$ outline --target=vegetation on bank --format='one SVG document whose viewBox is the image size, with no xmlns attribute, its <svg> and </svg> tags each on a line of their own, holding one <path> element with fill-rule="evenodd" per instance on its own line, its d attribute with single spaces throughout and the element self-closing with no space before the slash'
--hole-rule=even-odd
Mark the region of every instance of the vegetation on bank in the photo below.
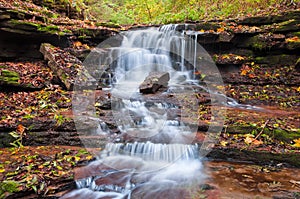
<svg viewBox="0 0 300 199">
<path fill-rule="evenodd" d="M 235 18 L 244 16 L 270 15 L 289 9 L 296 9 L 300 8 L 300 0 L 246 0 L 242 1 L 236 0 L 200 0 L 146 0 L 148 1 L 140 0 L 27 0 L 23 1 L 17 0 L 12 4 L 8 1 L 0 0 L 0 6 L 7 7 L 7 5 L 13 5 L 17 8 L 41 13 L 42 15 L 46 14 L 49 18 L 58 18 L 61 16 L 66 16 L 75 19 L 82 19 L 100 22 L 107 22 L 124 25 L 129 24 L 163 24 L 190 21 L 209 20 L 216 19 Z M 39 9 L 35 7 L 39 5 Z"/>
<path fill-rule="evenodd" d="M 247 0 L 243 1 L 235 0 L 201 0 L 203 1 L 195 0 L 150 0 L 146 1 L 142 0 L 85 0 L 83 2 L 85 6 L 85 13 L 86 17 L 99 20 L 102 19 L 116 23 L 124 24 L 145 23 L 163 24 L 168 23 L 181 22 L 189 20 L 196 21 L 206 19 L 220 19 L 243 16 L 256 15 L 266 11 L 269 14 L 280 11 L 284 6 L 299 7 L 299 0 L 290 1 L 284 0 Z"/>
</svg>

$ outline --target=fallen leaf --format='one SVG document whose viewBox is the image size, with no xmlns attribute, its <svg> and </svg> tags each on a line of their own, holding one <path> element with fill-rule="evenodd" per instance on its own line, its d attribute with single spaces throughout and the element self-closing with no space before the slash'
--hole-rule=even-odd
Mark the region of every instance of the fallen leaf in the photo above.
<svg viewBox="0 0 300 199">
<path fill-rule="evenodd" d="M 25 127 L 21 124 L 20 123 L 17 127 L 17 131 L 19 134 L 23 134 L 25 130 Z"/>
<path fill-rule="evenodd" d="M 218 28 L 217 31 L 218 32 L 224 32 L 225 30 L 223 27 L 222 28 Z"/>
<path fill-rule="evenodd" d="M 238 55 L 234 58 L 237 60 L 244 60 L 245 58 L 241 56 Z"/>
<path fill-rule="evenodd" d="M 243 76 L 245 76 L 247 74 L 247 70 L 241 70 L 241 73 L 239 73 Z"/>
<path fill-rule="evenodd" d="M 300 148 L 300 138 L 292 140 L 296 143 L 291 146 L 296 147 Z"/>
</svg>

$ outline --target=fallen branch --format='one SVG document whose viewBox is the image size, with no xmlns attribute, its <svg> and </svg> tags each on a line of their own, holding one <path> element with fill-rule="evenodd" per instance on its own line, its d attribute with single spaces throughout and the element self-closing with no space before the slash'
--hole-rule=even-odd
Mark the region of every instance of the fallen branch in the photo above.
<svg viewBox="0 0 300 199">
<path fill-rule="evenodd" d="M 255 140 L 257 140 L 259 136 L 263 133 L 264 129 L 270 120 L 269 118 L 264 124 L 261 130 L 254 139 Z"/>
</svg>

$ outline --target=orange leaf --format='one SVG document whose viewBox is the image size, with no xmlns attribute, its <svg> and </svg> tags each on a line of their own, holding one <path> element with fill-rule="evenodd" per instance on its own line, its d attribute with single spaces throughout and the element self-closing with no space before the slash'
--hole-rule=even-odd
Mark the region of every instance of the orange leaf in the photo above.
<svg viewBox="0 0 300 199">
<path fill-rule="evenodd" d="M 25 127 L 21 124 L 20 123 L 17 127 L 17 131 L 19 134 L 23 134 L 25 130 Z"/>
<path fill-rule="evenodd" d="M 82 43 L 79 41 L 75 41 L 73 44 L 74 47 L 78 47 L 82 46 Z"/>
<path fill-rule="evenodd" d="M 224 32 L 225 30 L 223 27 L 222 28 L 218 28 L 217 31 L 218 32 Z"/>
<path fill-rule="evenodd" d="M 249 74 L 248 77 L 250 78 L 254 78 L 257 77 L 253 74 Z"/>
<path fill-rule="evenodd" d="M 287 37 L 286 42 L 300 42 L 300 40 L 298 36 L 294 36 L 296 37 L 288 38 Z"/>
<path fill-rule="evenodd" d="M 244 76 L 247 74 L 247 70 L 244 69 L 241 71 L 241 75 Z"/>
</svg>

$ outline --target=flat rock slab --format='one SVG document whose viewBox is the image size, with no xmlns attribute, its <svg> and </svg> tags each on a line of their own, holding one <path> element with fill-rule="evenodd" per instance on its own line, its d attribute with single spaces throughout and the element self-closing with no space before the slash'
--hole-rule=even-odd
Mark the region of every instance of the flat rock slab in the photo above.
<svg viewBox="0 0 300 199">
<path fill-rule="evenodd" d="M 82 64 L 82 62 L 74 56 L 69 53 L 62 50 L 47 43 L 43 43 L 40 48 L 40 52 L 44 55 L 44 59 L 48 61 L 48 64 L 51 69 L 59 78 L 63 84 L 64 87 L 68 90 L 73 90 L 73 85 L 74 87 L 75 82 L 81 85 L 84 85 L 84 87 L 92 87 L 96 84 L 96 80 L 91 76 L 90 76 L 88 72 Z"/>
<path fill-rule="evenodd" d="M 158 91 L 159 88 L 163 87 L 167 87 L 168 83 L 168 82 L 170 79 L 169 73 L 165 72 L 151 72 L 146 78 L 144 81 L 139 87 L 141 93 L 144 94 L 154 93 Z"/>
</svg>

